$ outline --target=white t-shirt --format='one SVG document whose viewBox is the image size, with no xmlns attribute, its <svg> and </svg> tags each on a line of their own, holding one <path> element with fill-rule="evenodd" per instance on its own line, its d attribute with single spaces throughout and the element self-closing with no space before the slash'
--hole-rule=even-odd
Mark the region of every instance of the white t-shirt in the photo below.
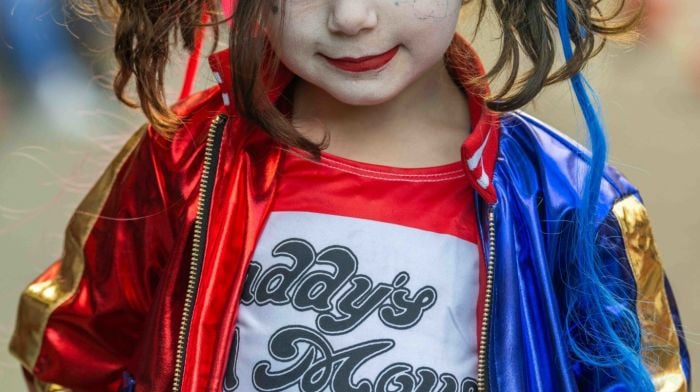
<svg viewBox="0 0 700 392">
<path fill-rule="evenodd" d="M 477 302 L 480 278 L 480 257 L 473 197 L 474 193 L 459 162 L 426 168 L 398 168 L 355 161 L 322 152 L 322 162 L 310 161 L 293 149 L 285 152 L 276 197 L 248 268 L 222 391 L 330 391 L 341 392 L 426 391 L 476 391 L 477 355 Z"/>
</svg>

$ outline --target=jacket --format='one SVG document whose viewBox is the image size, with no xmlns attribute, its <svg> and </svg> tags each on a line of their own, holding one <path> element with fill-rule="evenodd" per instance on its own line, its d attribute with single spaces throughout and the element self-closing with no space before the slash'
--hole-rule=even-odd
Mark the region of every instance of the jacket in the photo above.
<svg viewBox="0 0 700 392">
<path fill-rule="evenodd" d="M 276 169 L 285 154 L 266 133 L 236 114 L 231 93 L 227 51 L 209 58 L 218 85 L 187 98 L 174 107 L 184 123 L 174 140 L 166 140 L 147 124 L 133 134 L 79 205 L 66 228 L 63 254 L 22 291 L 10 351 L 18 359 L 29 390 L 118 391 L 220 391 L 247 266 L 275 195 Z M 586 165 L 587 151 L 564 135 L 521 111 L 492 115 L 483 127 L 472 131 L 485 133 L 481 145 L 462 145 L 462 160 L 475 188 L 482 255 L 479 303 L 479 389 L 495 391 L 591 391 L 590 377 L 604 377 L 587 370 L 568 356 L 561 302 L 565 288 L 558 279 L 560 261 L 555 250 L 562 246 L 561 236 L 579 198 L 576 183 Z M 638 191 L 616 168 L 606 167 L 595 222 L 606 272 L 627 283 L 621 294 L 633 304 L 641 326 L 644 360 L 658 391 L 685 391 L 690 389 L 690 361 L 675 300 L 655 245 L 648 217 Z M 465 39 L 456 33 L 447 54 L 457 81 L 465 87 L 471 73 L 484 71 Z M 271 82 L 267 97 L 275 103 L 294 76 L 283 65 Z"/>
</svg>

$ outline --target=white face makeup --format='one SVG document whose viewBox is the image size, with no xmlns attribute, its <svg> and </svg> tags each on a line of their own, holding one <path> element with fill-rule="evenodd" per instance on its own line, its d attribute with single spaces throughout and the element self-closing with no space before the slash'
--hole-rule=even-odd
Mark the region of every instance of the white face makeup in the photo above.
<svg viewBox="0 0 700 392">
<path fill-rule="evenodd" d="M 280 31 L 281 13 L 273 14 L 267 32 L 271 43 L 282 63 L 299 77 L 325 91 L 339 101 L 349 105 L 375 105 L 388 101 L 441 62 L 455 32 L 462 0 L 286 0 L 285 20 Z M 324 56 L 335 58 L 349 57 L 356 58 L 381 54 L 397 47 L 397 51 L 391 60 L 380 67 L 360 72 L 351 72 L 332 65 Z M 270 32 L 281 32 L 279 36 Z"/>
</svg>

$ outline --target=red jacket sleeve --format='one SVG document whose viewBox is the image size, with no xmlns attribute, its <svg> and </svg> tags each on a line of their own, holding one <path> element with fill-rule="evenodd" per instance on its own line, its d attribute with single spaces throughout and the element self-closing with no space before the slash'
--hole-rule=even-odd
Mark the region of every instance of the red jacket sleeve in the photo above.
<svg viewBox="0 0 700 392">
<path fill-rule="evenodd" d="M 139 217 L 145 210 L 144 205 L 160 204 L 152 186 L 143 186 L 154 173 L 153 168 L 137 161 L 148 147 L 147 139 L 148 129 L 145 125 L 132 135 L 73 213 L 65 232 L 62 256 L 29 284 L 21 294 L 15 330 L 10 343 L 10 352 L 20 360 L 30 389 L 45 390 L 49 384 L 57 384 L 73 390 L 117 390 L 121 382 L 121 372 L 140 333 L 140 327 L 154 288 L 151 279 L 158 275 L 159 263 L 163 258 L 159 254 L 170 239 L 164 216 Z M 139 179 L 143 184 L 134 184 Z"/>
<path fill-rule="evenodd" d="M 178 245 L 186 243 L 189 225 L 195 216 L 208 124 L 219 109 L 217 88 L 212 88 L 193 95 L 173 108 L 183 122 L 173 140 L 167 140 L 148 125 L 142 127 L 129 138 L 73 213 L 65 231 L 62 255 L 24 289 L 20 297 L 15 328 L 9 347 L 11 354 L 19 359 L 29 390 L 117 391 L 122 384 L 123 372 L 138 361 L 135 354 L 150 317 L 156 317 L 151 308 L 158 293 L 158 286 Z"/>
</svg>

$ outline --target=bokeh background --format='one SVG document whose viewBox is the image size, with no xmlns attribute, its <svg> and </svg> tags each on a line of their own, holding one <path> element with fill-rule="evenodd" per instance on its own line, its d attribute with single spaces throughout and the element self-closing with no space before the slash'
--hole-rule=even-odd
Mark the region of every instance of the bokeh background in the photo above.
<svg viewBox="0 0 700 392">
<path fill-rule="evenodd" d="M 140 112 L 120 106 L 109 89 L 114 63 L 111 57 L 109 25 L 96 21 L 86 23 L 67 11 L 61 1 L 37 0 L 0 0 L 0 268 L 0 388 L 4 391 L 24 391 L 18 362 L 6 351 L 15 321 L 17 301 L 24 286 L 61 255 L 64 229 L 73 210 L 127 138 L 144 120 Z M 646 14 L 639 41 L 627 45 L 611 44 L 586 68 L 586 75 L 601 97 L 610 143 L 609 160 L 640 188 L 652 221 L 658 247 L 681 311 L 687 341 L 695 364 L 694 380 L 700 375 L 700 181 L 700 3 L 696 0 L 636 0 L 630 8 L 646 1 Z M 567 84 L 548 88 L 527 110 L 585 144 L 586 132 Z M 498 49 L 496 23 L 489 17 L 473 41 L 488 67 Z M 168 81 L 168 96 L 177 97 L 187 56 L 174 56 Z M 207 67 L 200 70 L 196 86 L 203 87 L 215 83 Z M 471 39 L 471 21 L 460 28 Z"/>
</svg>

